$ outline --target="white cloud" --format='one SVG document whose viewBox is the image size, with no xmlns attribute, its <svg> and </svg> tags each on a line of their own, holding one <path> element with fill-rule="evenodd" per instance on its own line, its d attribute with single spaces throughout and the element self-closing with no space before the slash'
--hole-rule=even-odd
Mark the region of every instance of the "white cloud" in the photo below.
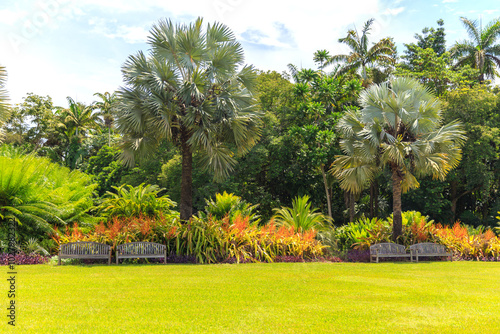
<svg viewBox="0 0 500 334">
<path fill-rule="evenodd" d="M 118 24 L 118 19 L 106 19 L 97 17 L 93 17 L 88 20 L 89 25 L 93 27 L 92 32 L 109 38 L 114 39 L 118 38 L 123 40 L 127 43 L 132 44 L 139 43 L 143 43 L 147 41 L 148 30 L 143 26 L 130 26 L 122 24 Z"/>
<path fill-rule="evenodd" d="M 0 12 L 1 21 L 0 24 L 4 24 L 10 26 L 14 25 L 15 24 L 21 19 L 26 16 L 27 12 L 24 10 L 22 10 L 2 9 Z"/>
<path fill-rule="evenodd" d="M 443 0 L 442 3 L 454 3 L 458 2 L 458 0 Z"/>
<path fill-rule="evenodd" d="M 398 7 L 400 8 L 396 8 L 390 9 L 388 8 L 384 13 L 395 16 L 401 13 L 405 10 L 405 7 Z"/>
<path fill-rule="evenodd" d="M 131 46 L 130 43 L 144 43 L 152 23 L 163 17 L 171 18 L 175 22 L 190 22 L 198 16 L 204 17 L 205 23 L 217 21 L 227 24 L 244 46 L 247 63 L 263 70 L 284 71 L 289 62 L 301 67 L 314 67 L 313 54 L 316 50 L 327 49 L 332 54 L 350 52 L 346 46 L 338 43 L 338 38 L 345 36 L 347 29 L 356 28 L 361 29 L 365 21 L 373 17 L 375 21 L 370 36 L 370 42 L 389 36 L 399 37 L 404 35 L 403 31 L 393 31 L 397 16 L 407 9 L 397 4 L 402 1 L 392 1 L 390 5 L 383 5 L 383 0 L 356 0 L 345 2 L 314 0 L 304 1 L 266 0 L 199 0 L 183 1 L 143 0 L 139 2 L 135 0 L 38 0 L 42 2 L 57 1 L 61 3 L 57 22 L 71 22 L 73 27 L 79 27 L 89 34 L 88 43 L 100 42 L 99 47 L 89 43 L 69 52 L 60 52 L 66 49 L 58 34 L 63 25 L 52 27 L 25 45 L 25 50 L 17 54 L 0 44 L 2 51 L 6 50 L 0 61 L 9 71 L 8 89 L 14 102 L 18 103 L 25 94 L 31 91 L 42 95 L 49 94 L 57 104 L 66 104 L 65 97 L 71 96 L 90 104 L 94 92 L 114 90 L 121 84 L 120 66 L 129 55 L 145 45 Z M 26 14 L 29 18 L 34 15 L 33 7 L 23 6 L 31 10 Z M 104 37 L 114 39 L 107 49 Z M 72 61 L 72 52 L 78 53 L 77 61 Z M 26 4 L 33 0 L 15 0 Z"/>
</svg>

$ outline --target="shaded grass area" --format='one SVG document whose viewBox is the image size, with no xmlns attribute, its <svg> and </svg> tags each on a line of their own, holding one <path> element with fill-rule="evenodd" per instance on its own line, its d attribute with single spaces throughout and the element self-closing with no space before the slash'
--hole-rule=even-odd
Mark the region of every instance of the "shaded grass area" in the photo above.
<svg viewBox="0 0 500 334">
<path fill-rule="evenodd" d="M 434 262 L 430 263 L 382 263 L 378 264 L 348 263 L 295 263 L 216 265 L 182 265 L 54 266 L 48 265 L 18 266 L 17 323 L 16 329 L 27 333 L 307 333 L 500 333 L 500 263 L 462 262 Z M 0 326 L 0 333 L 8 326 L 5 321 Z"/>
</svg>

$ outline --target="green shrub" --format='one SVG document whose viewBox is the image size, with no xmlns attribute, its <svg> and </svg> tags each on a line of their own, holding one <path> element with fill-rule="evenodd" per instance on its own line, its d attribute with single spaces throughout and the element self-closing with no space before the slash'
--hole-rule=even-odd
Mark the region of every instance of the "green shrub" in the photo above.
<svg viewBox="0 0 500 334">
<path fill-rule="evenodd" d="M 273 217 L 274 221 L 279 225 L 291 227 L 298 231 L 304 232 L 312 229 L 318 231 L 326 228 L 331 220 L 329 217 L 321 213 L 317 212 L 318 208 L 311 208 L 311 204 L 309 201 L 309 196 L 305 195 L 304 196 L 295 198 L 292 202 L 292 208 L 287 207 L 283 207 L 279 209 L 273 209 L 275 213 Z"/>
<path fill-rule="evenodd" d="M 177 215 L 178 213 L 170 209 L 177 204 L 171 200 L 167 195 L 157 196 L 163 190 L 156 185 L 147 185 L 141 184 L 136 187 L 129 185 L 123 185 L 119 187 L 113 187 L 117 193 L 107 192 L 106 196 L 98 208 L 101 215 L 110 219 L 114 217 L 131 217 L 143 215 L 153 217 L 159 216 L 160 214 L 167 215 Z"/>
<path fill-rule="evenodd" d="M 18 231 L 19 243 L 26 242 L 30 237 L 43 238 L 53 231 L 54 226 L 63 226 L 73 221 L 88 222 L 93 221 L 85 212 L 93 206 L 92 193 L 96 186 L 86 174 L 63 167 L 51 162 L 46 158 L 38 157 L 33 154 L 23 155 L 18 151 L 3 147 L 0 153 L 0 215 L 2 235 L 6 235 L 5 231 L 8 226 L 7 221 L 14 220 L 19 224 Z"/>
<path fill-rule="evenodd" d="M 205 211 L 207 215 L 210 215 L 217 219 L 221 219 L 227 216 L 229 217 L 230 221 L 234 220 L 237 215 L 249 217 L 251 222 L 258 223 L 260 220 L 259 216 L 254 212 L 258 205 L 252 205 L 239 197 L 231 193 L 228 194 L 225 190 L 223 194 L 217 193 L 215 199 L 206 200 Z"/>
<path fill-rule="evenodd" d="M 94 241 L 108 244 L 114 247 L 119 244 L 136 241 L 158 242 L 166 245 L 168 253 L 180 256 L 194 257 L 198 263 L 239 262 L 272 262 L 281 257 L 292 257 L 300 259 L 316 259 L 323 256 L 325 246 L 315 239 L 316 233 L 313 229 L 304 233 L 298 233 L 292 228 L 284 226 L 278 227 L 273 221 L 263 227 L 250 222 L 250 217 L 237 215 L 231 222 L 228 216 L 220 220 L 210 216 L 205 220 L 195 216 L 185 224 L 180 224 L 179 220 L 162 216 L 154 218 L 142 216 L 129 219 L 116 217 L 106 223 L 102 222 L 87 233 L 83 232 L 77 224 L 63 232 L 57 232 L 53 239 L 59 244 L 80 241 Z"/>
</svg>

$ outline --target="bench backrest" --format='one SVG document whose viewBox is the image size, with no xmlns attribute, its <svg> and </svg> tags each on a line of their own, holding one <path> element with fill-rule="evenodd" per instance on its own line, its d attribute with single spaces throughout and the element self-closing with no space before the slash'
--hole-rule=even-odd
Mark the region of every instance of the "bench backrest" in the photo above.
<svg viewBox="0 0 500 334">
<path fill-rule="evenodd" d="M 370 254 L 376 254 L 377 250 L 379 254 L 406 254 L 406 250 L 405 246 L 393 243 L 379 243 L 381 244 L 377 244 L 370 246 Z"/>
<path fill-rule="evenodd" d="M 421 243 L 415 244 L 410 246 L 410 250 L 418 250 L 420 254 L 421 253 L 445 253 L 446 251 L 445 247 L 444 246 L 439 244 L 426 242 L 427 243 Z"/>
<path fill-rule="evenodd" d="M 94 242 L 73 242 L 71 243 L 64 244 L 60 246 L 60 254 L 63 255 L 109 255 L 111 246 L 105 244 Z"/>
<path fill-rule="evenodd" d="M 164 254 L 166 250 L 166 246 L 158 243 L 146 242 L 134 242 L 122 244 L 117 246 L 117 250 L 118 254 L 123 255 L 147 255 L 156 254 L 160 255 Z"/>
</svg>

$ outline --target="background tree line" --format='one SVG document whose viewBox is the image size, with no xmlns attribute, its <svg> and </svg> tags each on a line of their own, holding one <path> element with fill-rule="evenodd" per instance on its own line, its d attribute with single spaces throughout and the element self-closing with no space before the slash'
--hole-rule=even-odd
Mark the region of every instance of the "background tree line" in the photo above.
<svg viewBox="0 0 500 334">
<path fill-rule="evenodd" d="M 130 57 L 124 69 L 129 85 L 129 90 L 116 93 L 96 93 L 96 101 L 88 106 L 68 98 L 68 105 L 64 107 L 54 106 L 50 97 L 28 94 L 22 103 L 11 109 L 10 117 L 5 119 L 5 142 L 13 144 L 63 165 L 92 175 L 97 185 L 96 192 L 99 197 L 121 185 L 158 184 L 175 202 L 182 203 L 183 160 L 187 159 L 183 146 L 183 125 L 189 134 L 199 131 L 198 144 L 193 144 L 191 165 L 192 203 L 186 203 L 195 213 L 205 207 L 205 200 L 225 191 L 239 195 L 248 202 L 258 204 L 258 212 L 265 220 L 271 216 L 273 208 L 290 205 L 294 197 L 308 194 L 314 206 L 333 218 L 335 224 L 339 225 L 362 215 L 385 217 L 392 211 L 391 173 L 387 170 L 380 171 L 365 189 L 356 193 L 344 191 L 337 180 L 330 172 L 331 165 L 341 152 L 338 122 L 346 113 L 360 109 L 359 96 L 366 87 L 384 82 L 390 77 L 413 77 L 430 89 L 442 101 L 444 122 L 462 121 L 467 135 L 460 164 L 442 180 L 425 177 L 420 180 L 420 186 L 402 195 L 403 210 L 417 210 L 437 221 L 447 223 L 457 220 L 474 225 L 494 225 L 496 212 L 500 210 L 499 189 L 500 183 L 499 142 L 500 116 L 499 93 L 489 80 L 497 76 L 500 46 L 496 41 L 500 33 L 500 24 L 496 19 L 482 28 L 476 22 L 461 18 L 471 39 L 457 42 L 447 49 L 444 21 L 437 21 L 437 28 L 425 28 L 415 36 L 415 43 L 406 44 L 402 55 L 398 57 L 393 39 L 388 37 L 374 42 L 369 39 L 372 20 L 367 21 L 361 31 L 349 30 L 344 38 L 338 39 L 352 50 L 349 54 L 331 56 L 327 50 L 319 50 L 313 55 L 318 68 L 310 69 L 289 65 L 289 72 L 257 71 L 242 66 L 239 45 L 228 46 L 234 57 L 225 61 L 231 66 L 223 67 L 203 84 L 204 91 L 190 91 L 187 82 L 202 81 L 197 72 L 186 63 L 175 69 L 156 68 L 139 54 Z M 177 107 L 178 113 L 169 116 L 174 128 L 181 132 L 162 135 L 173 139 L 159 141 L 156 149 L 145 155 L 133 155 L 136 164 L 128 167 L 119 157 L 124 154 L 123 138 L 138 140 L 146 128 L 132 128 L 123 121 L 123 106 L 116 101 L 128 94 L 130 105 L 142 99 L 139 93 L 148 85 L 148 89 L 163 89 L 149 85 L 151 81 L 133 76 L 139 66 L 149 67 L 149 73 L 163 75 L 171 80 L 172 94 L 186 98 Z M 201 135 L 210 131 L 219 131 L 220 120 L 230 119 L 229 101 L 245 98 L 245 89 L 252 90 L 256 105 L 253 111 L 259 113 L 261 128 L 258 141 L 247 132 L 248 148 L 243 156 L 233 154 L 245 141 L 235 142 L 235 133 L 224 132 L 227 145 L 214 151 L 217 143 L 204 141 Z M 154 27 L 158 32 L 151 40 L 151 50 L 167 59 L 174 57 L 175 50 L 166 48 L 159 31 L 177 28 L 166 21 Z M 208 169 L 207 152 L 218 152 L 219 162 L 234 169 L 223 178 L 213 179 L 221 171 L 216 168 Z M 221 27 L 213 26 L 207 36 L 211 40 L 232 38 Z M 194 115 L 209 115 L 214 122 L 190 122 L 190 112 Z M 202 103 L 208 98 L 215 99 L 217 94 L 218 110 Z M 221 96 L 224 90 L 236 92 L 238 96 Z M 194 34 L 199 32 L 200 22 L 190 27 Z M 255 120 L 246 119 L 246 129 Z M 157 95 L 167 101 L 172 97 Z M 151 107 L 148 112 L 157 112 Z"/>
</svg>

